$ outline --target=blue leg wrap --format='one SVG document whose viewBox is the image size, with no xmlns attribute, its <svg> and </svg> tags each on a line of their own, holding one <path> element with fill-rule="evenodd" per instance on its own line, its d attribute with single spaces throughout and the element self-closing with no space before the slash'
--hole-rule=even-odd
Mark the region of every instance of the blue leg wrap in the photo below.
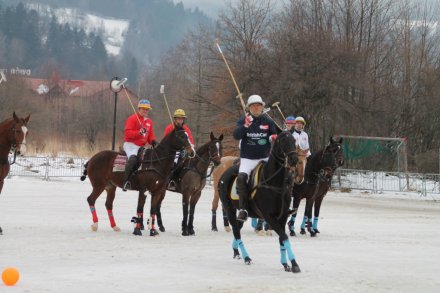
<svg viewBox="0 0 440 293">
<path fill-rule="evenodd" d="M 295 260 L 295 256 L 292 249 L 289 239 L 287 239 L 283 241 L 283 245 L 285 248 L 286 249 L 289 260 L 291 261 Z"/>
<path fill-rule="evenodd" d="M 257 226 L 258 219 L 256 218 L 252 218 L 251 225 L 253 229 L 254 227 L 254 230 Z"/>
<path fill-rule="evenodd" d="M 234 249 L 238 249 L 239 245 L 237 240 L 235 239 L 233 239 L 232 244 L 232 248 Z"/>
<path fill-rule="evenodd" d="M 308 219 L 307 216 L 304 216 L 301 226 L 301 229 L 305 229 L 306 223 Z"/>
<path fill-rule="evenodd" d="M 287 264 L 287 253 L 286 248 L 282 245 L 280 245 L 280 250 L 281 260 L 281 264 Z"/>
<path fill-rule="evenodd" d="M 319 221 L 318 217 L 314 217 L 313 221 L 313 225 L 312 226 L 313 230 L 316 230 L 318 227 L 318 219 Z"/>
<path fill-rule="evenodd" d="M 237 240 L 236 239 L 239 248 L 241 252 L 243 259 L 245 259 L 249 256 L 245 247 L 241 239 Z"/>
<path fill-rule="evenodd" d="M 292 215 L 290 219 L 291 222 L 292 220 L 294 223 L 296 219 L 296 215 Z"/>
</svg>

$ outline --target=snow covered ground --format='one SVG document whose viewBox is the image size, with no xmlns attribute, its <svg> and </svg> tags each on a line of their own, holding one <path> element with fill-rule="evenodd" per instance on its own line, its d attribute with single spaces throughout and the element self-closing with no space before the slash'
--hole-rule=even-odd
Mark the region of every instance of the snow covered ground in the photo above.
<svg viewBox="0 0 440 293">
<path fill-rule="evenodd" d="M 302 272 L 298 274 L 284 272 L 279 262 L 278 236 L 257 236 L 247 222 L 242 238 L 253 261 L 253 265 L 245 266 L 242 260 L 232 259 L 231 234 L 223 231 L 215 232 L 210 231 L 212 187 L 206 188 L 196 209 L 195 225 L 196 237 L 184 237 L 180 235 L 181 208 L 181 195 L 169 192 L 164 201 L 162 210 L 166 232 L 155 238 L 146 235 L 137 238 L 131 234 L 133 229 L 130 219 L 136 212 L 137 193 L 117 191 L 114 210 L 115 220 L 123 231 L 115 233 L 109 226 L 104 204 L 105 196 L 99 198 L 96 205 L 100 225 L 98 232 L 90 232 L 91 216 L 86 199 L 92 189 L 89 182 L 81 182 L 78 178 L 42 180 L 37 178 L 14 177 L 6 180 L 0 199 L 0 225 L 4 231 L 0 238 L 0 271 L 7 267 L 16 267 L 21 274 L 19 282 L 13 287 L 0 286 L 0 292 L 158 292 L 391 292 L 437 292 L 440 285 L 440 228 L 440 203 L 427 200 L 394 198 L 386 194 L 378 196 L 356 191 L 350 193 L 330 192 L 322 206 L 318 238 L 301 235 L 290 239 Z"/>
</svg>

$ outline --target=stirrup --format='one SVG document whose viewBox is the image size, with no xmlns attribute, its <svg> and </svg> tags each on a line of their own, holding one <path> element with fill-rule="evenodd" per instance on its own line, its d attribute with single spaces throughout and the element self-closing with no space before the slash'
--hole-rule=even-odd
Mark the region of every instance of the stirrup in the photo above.
<svg viewBox="0 0 440 293">
<path fill-rule="evenodd" d="M 122 189 L 124 191 L 131 190 L 131 184 L 129 180 L 125 182 Z"/>
<path fill-rule="evenodd" d="M 246 221 L 248 217 L 248 213 L 245 209 L 241 209 L 241 211 L 240 209 L 237 217 L 237 221 L 245 222 Z"/>
</svg>

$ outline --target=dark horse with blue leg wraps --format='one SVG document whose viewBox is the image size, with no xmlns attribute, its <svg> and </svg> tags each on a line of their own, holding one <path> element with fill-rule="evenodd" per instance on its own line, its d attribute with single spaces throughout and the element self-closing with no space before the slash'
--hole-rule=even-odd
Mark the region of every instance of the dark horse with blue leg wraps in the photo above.
<svg viewBox="0 0 440 293">
<path fill-rule="evenodd" d="M 273 229 L 279 236 L 281 262 L 285 271 L 300 272 L 300 269 L 296 261 L 288 236 L 285 231 L 285 227 L 289 212 L 289 208 L 291 201 L 291 192 L 298 159 L 296 153 L 295 140 L 290 132 L 284 130 L 278 136 L 273 145 L 268 162 L 257 166 L 251 175 L 249 190 L 251 190 L 251 198 L 249 204 L 249 217 L 263 218 Z M 251 260 L 246 249 L 240 233 L 243 223 L 237 221 L 236 216 L 239 201 L 235 194 L 234 182 L 238 172 L 237 166 L 233 166 L 224 173 L 221 177 L 218 184 L 218 189 L 223 206 L 227 209 L 227 215 L 232 227 L 234 238 L 232 244 L 234 254 L 234 258 L 240 258 L 240 250 L 246 264 L 251 264 Z M 287 261 L 287 257 L 291 263 L 291 267 Z"/>
</svg>

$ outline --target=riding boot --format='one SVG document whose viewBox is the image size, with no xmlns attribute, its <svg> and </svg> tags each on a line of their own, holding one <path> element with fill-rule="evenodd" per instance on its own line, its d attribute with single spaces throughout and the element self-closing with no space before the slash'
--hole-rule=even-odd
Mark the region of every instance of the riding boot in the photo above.
<svg viewBox="0 0 440 293">
<path fill-rule="evenodd" d="M 130 180 L 135 168 L 138 162 L 137 156 L 133 155 L 128 159 L 128 160 L 125 167 L 124 179 L 123 186 L 123 191 L 126 191 L 131 189 L 131 184 Z"/>
<path fill-rule="evenodd" d="M 239 196 L 239 209 L 240 209 L 237 217 L 237 221 L 245 222 L 247 219 L 248 215 L 248 211 L 249 191 L 248 184 L 247 179 L 248 181 L 248 175 L 245 173 L 239 173 L 236 182 L 237 192 Z"/>
</svg>

